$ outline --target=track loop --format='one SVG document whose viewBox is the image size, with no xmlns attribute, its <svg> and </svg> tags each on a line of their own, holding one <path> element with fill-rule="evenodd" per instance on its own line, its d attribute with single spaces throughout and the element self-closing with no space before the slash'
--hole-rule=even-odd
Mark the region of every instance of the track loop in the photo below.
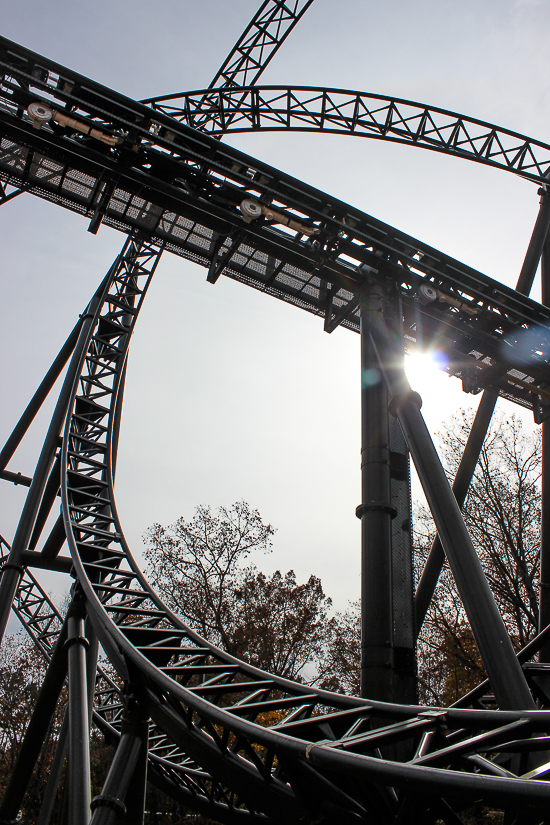
<svg viewBox="0 0 550 825">
<path fill-rule="evenodd" d="M 131 334 L 161 251 L 159 247 L 132 239 L 114 267 L 92 330 L 74 394 L 63 447 L 63 515 L 76 572 L 86 596 L 90 616 L 104 648 L 122 680 L 131 681 L 138 701 L 160 729 L 158 744 L 152 743 L 159 765 L 184 777 L 182 784 L 198 803 L 222 805 L 216 815 L 221 819 L 267 816 L 286 823 L 323 817 L 320 799 L 360 821 L 397 822 L 411 783 L 422 792 L 439 795 L 460 794 L 459 808 L 481 798 L 502 804 L 545 804 L 550 798 L 550 785 L 529 770 L 528 760 L 514 758 L 514 742 L 529 742 L 534 732 L 550 734 L 550 720 L 545 712 L 516 712 L 449 710 L 391 705 L 332 694 L 265 673 L 224 653 L 196 634 L 164 606 L 137 568 L 125 541 L 114 503 L 112 469 L 119 387 Z"/>
</svg>

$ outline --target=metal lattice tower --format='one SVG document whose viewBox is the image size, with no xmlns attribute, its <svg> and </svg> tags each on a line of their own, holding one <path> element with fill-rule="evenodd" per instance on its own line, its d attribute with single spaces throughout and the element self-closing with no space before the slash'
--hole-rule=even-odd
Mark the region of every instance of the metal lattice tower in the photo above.
<svg viewBox="0 0 550 825">
<path fill-rule="evenodd" d="M 0 454 L 1 478 L 30 487 L 12 545 L 1 539 L 0 623 L 3 631 L 12 607 L 50 664 L 0 811 L 0 822 L 14 822 L 64 684 L 70 697 L 38 825 L 48 824 L 67 750 L 68 823 L 143 822 L 146 778 L 188 807 L 224 823 L 462 823 L 461 811 L 480 801 L 505 811 L 505 823 L 546 823 L 550 791 L 550 717 L 546 667 L 531 660 L 548 646 L 550 608 L 541 594 L 541 632 L 516 658 L 460 513 L 498 396 L 530 408 L 543 428 L 544 472 L 547 476 L 550 393 L 550 254 L 549 145 L 499 127 L 418 103 L 342 90 L 257 86 L 262 71 L 312 2 L 266 0 L 207 89 L 135 102 L 5 39 L 0 39 L 0 157 L 1 203 L 27 192 L 86 216 L 93 233 L 104 223 L 127 235 L 124 247 L 95 292 Z M 265 673 L 223 652 L 191 630 L 161 602 L 133 561 L 115 507 L 114 480 L 128 345 L 163 250 L 205 266 L 211 284 L 224 275 L 322 318 L 327 333 L 341 325 L 361 335 L 362 369 L 377 369 L 385 380 L 362 390 L 362 501 L 356 512 L 362 523 L 362 699 L 331 693 Z M 250 130 L 301 130 L 352 134 L 427 148 L 507 170 L 540 186 L 540 211 L 515 291 L 388 225 L 222 143 L 222 134 Z M 415 640 L 447 557 L 489 678 L 449 709 L 416 705 Z M 484 394 L 451 492 L 420 411 L 420 399 L 408 386 L 402 367 L 403 356 L 436 338 L 466 390 Z M 415 464 L 439 532 L 415 595 L 412 588 L 409 473 L 409 453 Z M 65 378 L 32 480 L 5 468 L 65 365 Z M 90 800 L 88 733 L 92 722 L 118 744 L 102 793 Z M 61 616 L 30 571 L 34 567 L 73 573 L 76 579 L 67 616 Z M 543 304 L 527 297 L 542 256 Z M 46 539 L 41 533 L 61 491 L 61 514 Z M 540 581 L 547 585 L 549 558 L 543 535 Z M 118 677 L 96 666 L 100 644 Z M 281 718 L 272 728 L 261 724 L 262 714 L 276 709 Z"/>
</svg>

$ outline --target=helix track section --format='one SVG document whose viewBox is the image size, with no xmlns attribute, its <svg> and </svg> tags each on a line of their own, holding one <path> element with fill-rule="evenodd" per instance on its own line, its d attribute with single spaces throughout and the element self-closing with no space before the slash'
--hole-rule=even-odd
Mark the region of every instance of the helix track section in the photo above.
<svg viewBox="0 0 550 825">
<path fill-rule="evenodd" d="M 550 714 L 543 711 L 519 712 L 480 709 L 448 710 L 373 702 L 333 694 L 262 672 L 224 653 L 196 634 L 164 606 L 135 565 L 116 512 L 112 480 L 114 425 L 118 389 L 130 338 L 160 250 L 149 244 L 135 244 L 134 267 L 131 255 L 114 270 L 95 315 L 74 392 L 64 437 L 62 487 L 63 516 L 74 566 L 94 628 L 113 666 L 166 738 L 162 747 L 185 754 L 179 767 L 216 777 L 215 803 L 226 806 L 227 817 L 249 815 L 290 822 L 340 815 L 343 821 L 397 823 L 412 810 L 442 812 L 443 819 L 479 799 L 505 808 L 525 807 L 533 823 L 550 798 L 550 783 L 543 780 L 550 765 L 537 766 L 537 754 L 550 743 Z"/>
</svg>

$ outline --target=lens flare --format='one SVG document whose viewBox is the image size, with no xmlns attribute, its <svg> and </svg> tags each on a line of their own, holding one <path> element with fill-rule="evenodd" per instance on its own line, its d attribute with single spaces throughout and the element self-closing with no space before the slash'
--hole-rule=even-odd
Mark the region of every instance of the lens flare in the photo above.
<svg viewBox="0 0 550 825">
<path fill-rule="evenodd" d="M 435 371 L 440 371 L 446 368 L 446 359 L 444 354 L 436 350 L 431 350 L 408 356 L 405 359 L 405 371 L 410 381 L 414 384 L 415 379 L 422 380 Z"/>
</svg>

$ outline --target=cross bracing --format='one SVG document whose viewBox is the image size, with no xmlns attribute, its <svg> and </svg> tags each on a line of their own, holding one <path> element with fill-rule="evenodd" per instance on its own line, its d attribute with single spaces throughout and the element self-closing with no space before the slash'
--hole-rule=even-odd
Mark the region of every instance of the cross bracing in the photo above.
<svg viewBox="0 0 550 825">
<path fill-rule="evenodd" d="M 413 101 L 352 90 L 308 87 L 251 86 L 237 89 L 225 88 L 196 91 L 147 99 L 142 102 L 182 122 L 217 136 L 230 132 L 267 131 L 293 131 L 334 133 L 389 141 L 432 150 L 481 163 L 512 172 L 532 181 L 543 183 L 547 180 L 550 168 L 550 145 L 484 121 Z"/>
<path fill-rule="evenodd" d="M 521 671 L 488 590 L 472 566 L 465 580 L 459 571 L 465 556 L 476 560 L 466 535 L 455 537 L 449 525 L 461 526 L 456 503 L 426 473 L 426 456 L 437 463 L 420 415 L 418 401 L 395 366 L 403 349 L 436 343 L 469 392 L 486 388 L 532 408 L 538 421 L 545 419 L 548 394 L 548 310 L 520 293 L 528 293 L 547 230 L 544 202 L 516 292 L 387 225 L 198 132 L 165 113 L 133 102 L 9 41 L 2 41 L 6 69 L 2 90 L 0 177 L 17 192 L 26 190 L 87 216 L 94 232 L 102 221 L 132 236 L 84 312 L 63 362 L 73 353 L 54 419 L 64 436 L 51 424 L 30 488 L 22 525 L 3 564 L 2 592 L 19 585 L 17 607 L 32 636 L 37 620 L 54 662 L 68 669 L 69 697 L 69 822 L 89 821 L 89 800 L 86 796 L 86 752 L 81 733 L 86 730 L 86 646 L 97 651 L 97 636 L 119 677 L 98 677 L 95 717 L 119 742 L 103 792 L 91 803 L 93 825 L 124 815 L 132 822 L 142 821 L 145 764 L 160 787 L 198 810 L 226 822 L 347 822 L 464 821 L 461 812 L 476 800 L 505 810 L 508 822 L 542 823 L 549 794 L 547 754 L 549 738 L 547 711 L 535 709 L 534 699 L 547 706 L 543 667 L 531 663 Z M 323 317 L 327 332 L 341 324 L 359 332 L 384 377 L 388 395 L 426 489 L 446 553 L 465 604 L 479 600 L 479 611 L 466 609 L 491 682 L 463 699 L 471 708 L 434 709 L 403 702 L 339 696 L 270 675 L 224 653 L 189 629 L 161 603 L 133 562 L 115 507 L 114 473 L 127 348 L 143 301 L 163 248 L 207 266 L 210 283 L 224 274 Z M 535 154 L 545 145 L 483 123 L 434 109 L 370 96 L 387 103 L 384 135 L 497 165 L 543 183 L 548 161 Z M 219 74 L 225 84 L 242 83 L 241 66 L 256 81 L 275 49 L 309 4 L 265 3 Z M 61 479 L 64 529 L 77 582 L 64 623 L 24 573 L 39 554 L 41 566 L 66 565 L 58 535 L 35 552 L 40 514 L 55 497 Z M 193 124 L 207 130 L 218 116 L 217 136 L 239 122 L 239 108 L 232 99 L 226 116 L 212 102 L 215 90 L 199 93 L 206 108 Z M 320 99 L 338 128 L 348 116 L 332 92 L 315 93 L 297 117 L 322 128 L 326 119 L 315 114 Z M 364 499 L 358 513 L 365 528 L 392 519 L 393 504 L 385 496 L 382 484 L 375 502 Z M 241 88 L 245 128 L 259 128 L 259 109 L 252 117 Z M 0 816 L 14 818 L 20 797 L 6 796 Z M 527 662 L 545 642 L 544 630 L 518 660 Z M 26 766 L 19 761 L 9 786 L 19 793 Z M 277 710 L 280 720 L 266 726 L 265 714 Z M 436 118 L 436 114 L 455 117 L 455 127 Z M 269 117 L 282 118 L 276 98 Z"/>
<path fill-rule="evenodd" d="M 359 330 L 358 292 L 370 277 L 391 278 L 403 301 L 406 315 L 404 333 L 406 346 L 414 348 L 419 331 L 425 342 L 434 342 L 448 357 L 447 370 L 467 381 L 472 391 L 488 387 L 526 406 L 545 405 L 550 398 L 544 377 L 549 347 L 545 327 L 550 311 L 422 242 L 197 131 L 143 105 L 117 95 L 40 58 L 44 78 L 36 78 L 38 57 L 19 48 L 19 58 L 8 71 L 4 80 L 0 177 L 11 183 L 23 183 L 31 192 L 89 217 L 94 231 L 101 221 L 125 232 L 144 230 L 169 249 L 207 267 L 212 282 L 222 273 L 324 318 L 327 332 L 340 325 Z M 36 130 L 24 107 L 54 89 L 60 110 L 68 107 L 117 145 L 105 153 L 103 139 L 85 139 L 82 127 L 57 128 L 55 118 Z M 434 301 L 419 298 L 420 287 L 434 289 Z M 523 330 L 521 345 L 515 339 L 518 322 Z M 248 203 L 260 211 L 251 218 L 247 213 Z"/>
</svg>

